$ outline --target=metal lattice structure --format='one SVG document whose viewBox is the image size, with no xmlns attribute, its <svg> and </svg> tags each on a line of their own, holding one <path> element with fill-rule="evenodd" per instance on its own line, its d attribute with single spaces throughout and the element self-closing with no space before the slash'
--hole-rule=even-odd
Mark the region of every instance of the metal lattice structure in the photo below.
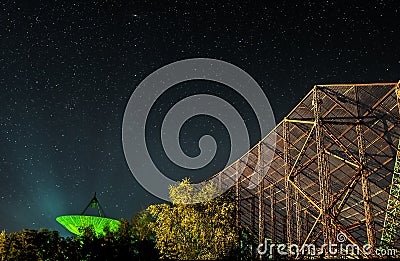
<svg viewBox="0 0 400 261">
<path fill-rule="evenodd" d="M 400 136 L 399 93 L 399 83 L 378 83 L 376 84 L 350 84 L 316 85 L 301 101 L 270 133 L 240 159 L 221 172 L 220 182 L 227 183 L 239 175 L 238 181 L 233 188 L 238 211 L 236 216 L 238 225 L 246 228 L 259 237 L 261 243 L 266 237 L 274 243 L 292 243 L 302 246 L 313 243 L 318 246 L 328 242 L 336 243 L 339 232 L 345 235 L 348 242 L 361 247 L 368 242 L 374 250 L 382 246 L 399 248 L 400 229 L 396 229 L 399 224 L 400 201 L 400 155 L 398 146 Z M 274 154 L 272 162 L 265 162 L 265 155 Z M 252 176 L 263 176 L 262 182 L 257 182 Z M 361 254 L 372 258 L 375 254 Z"/>
<path fill-rule="evenodd" d="M 384 229 L 382 235 L 382 246 L 389 247 L 393 245 L 392 242 L 396 240 L 397 228 L 400 224 L 399 220 L 399 216 L 400 208 L 397 207 L 400 203 L 399 197 L 400 195 L 400 140 L 399 142 L 394 169 L 391 186 L 390 189 L 388 202 L 387 206 L 387 210 L 384 223 Z M 397 88 L 396 93 L 397 91 L 397 101 L 400 105 L 400 88 Z"/>
</svg>

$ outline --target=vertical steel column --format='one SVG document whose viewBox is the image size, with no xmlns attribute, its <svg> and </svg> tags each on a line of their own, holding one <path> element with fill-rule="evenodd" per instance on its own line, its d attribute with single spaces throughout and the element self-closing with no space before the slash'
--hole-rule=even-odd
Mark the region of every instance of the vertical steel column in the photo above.
<svg viewBox="0 0 400 261">
<path fill-rule="evenodd" d="M 221 171 L 218 175 L 218 190 L 221 191 L 222 189 L 222 175 L 223 175 Z"/>
<path fill-rule="evenodd" d="M 361 165 L 361 176 L 362 194 L 363 198 L 364 208 L 366 223 L 366 230 L 367 234 L 368 242 L 371 246 L 371 253 L 374 253 L 376 245 L 375 232 L 371 202 L 370 184 L 368 180 L 366 168 L 367 164 L 367 161 L 365 153 L 364 136 L 362 126 L 360 120 L 361 114 L 359 104 L 359 89 L 355 87 L 355 91 L 357 106 L 357 117 L 359 118 L 356 125 L 356 129 L 358 145 L 359 157 Z"/>
<path fill-rule="evenodd" d="M 369 182 L 367 176 L 366 166 L 367 162 L 365 154 L 364 138 L 361 124 L 357 122 L 356 128 L 358 144 L 360 163 L 362 164 L 361 171 L 361 180 L 363 199 L 364 205 L 364 209 L 366 221 L 366 228 L 368 240 L 368 244 L 372 245 L 372 250 L 376 249 L 375 248 L 375 231 L 374 227 L 372 210 L 371 203 L 371 197 L 370 193 Z"/>
<path fill-rule="evenodd" d="M 275 244 L 277 243 L 276 236 L 276 219 L 275 206 L 276 202 L 275 189 L 272 185 L 270 188 L 270 212 L 271 220 L 270 224 L 271 232 L 271 241 L 274 245 Z M 272 259 L 275 259 L 276 255 L 275 250 L 275 248 L 273 248 L 272 257 Z"/>
<path fill-rule="evenodd" d="M 255 195 L 251 198 L 250 205 L 250 210 L 251 214 L 250 219 L 251 225 L 251 229 L 254 233 L 255 234 L 256 234 L 254 230 L 255 230 L 256 226 L 255 227 L 256 221 L 255 205 L 255 201 L 256 197 Z"/>
<path fill-rule="evenodd" d="M 296 243 L 300 245 L 301 243 L 302 224 L 301 219 L 301 208 L 299 194 L 297 189 L 295 189 L 294 192 L 295 201 L 296 207 L 295 211 L 296 223 Z M 298 184 L 297 179 L 298 181 L 298 175 L 296 175 L 296 176 L 294 179 L 294 183 Z"/>
<path fill-rule="evenodd" d="M 236 166 L 236 170 L 237 180 L 235 185 L 235 189 L 236 207 L 236 228 L 239 228 L 240 226 L 240 212 L 241 202 L 240 198 L 241 190 L 240 192 L 241 185 L 240 187 L 241 178 L 241 174 L 239 171 L 239 162 L 238 160 L 235 164 Z"/>
<path fill-rule="evenodd" d="M 333 242 L 331 232 L 331 222 L 329 210 L 330 201 L 329 188 L 329 181 L 327 171 L 327 160 L 326 155 L 324 152 L 324 144 L 323 140 L 324 136 L 323 132 L 322 121 L 320 114 L 321 113 L 320 102 L 320 93 L 317 86 L 314 86 L 313 97 L 312 103 L 314 112 L 316 132 L 316 143 L 318 158 L 318 168 L 320 188 L 322 218 L 324 242 L 326 244 Z"/>
<path fill-rule="evenodd" d="M 307 210 L 305 210 L 304 213 L 304 231 L 307 233 L 305 234 L 309 233 L 309 225 L 307 213 Z M 304 243 L 306 243 L 305 241 Z"/>
<path fill-rule="evenodd" d="M 270 189 L 270 212 L 271 220 L 270 224 L 271 228 L 271 239 L 272 243 L 276 243 L 276 218 L 275 207 L 276 201 L 275 190 L 273 186 L 271 186 Z"/>
<path fill-rule="evenodd" d="M 400 215 L 400 207 L 398 206 L 400 203 L 399 197 L 400 199 L 400 139 L 399 141 L 395 160 L 394 171 L 392 178 L 387 206 L 387 210 L 385 214 L 384 226 L 381 238 L 381 246 L 387 248 L 393 246 L 395 241 L 396 241 L 397 229 L 400 224 L 399 213 Z M 400 82 L 398 82 L 396 86 L 397 105 L 400 113 Z"/>
<path fill-rule="evenodd" d="M 265 238 L 264 229 L 264 178 L 263 180 L 264 174 L 264 162 L 262 156 L 262 142 L 259 143 L 258 158 L 258 166 L 259 174 L 258 172 L 259 182 L 259 203 L 258 201 L 259 215 L 259 223 L 258 234 L 259 242 L 264 242 L 264 236 Z"/>
<path fill-rule="evenodd" d="M 287 243 L 288 245 L 292 244 L 292 211 L 291 188 L 291 184 L 289 183 L 290 165 L 290 156 L 289 125 L 288 127 L 289 122 L 285 120 L 284 119 L 283 126 L 284 150 L 284 154 L 285 174 L 285 182 L 286 204 L 286 223 Z"/>
</svg>

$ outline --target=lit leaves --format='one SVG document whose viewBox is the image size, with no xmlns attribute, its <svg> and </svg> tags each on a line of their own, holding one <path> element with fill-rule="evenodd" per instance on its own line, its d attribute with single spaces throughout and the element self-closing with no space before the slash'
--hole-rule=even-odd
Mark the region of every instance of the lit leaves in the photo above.
<svg viewBox="0 0 400 261">
<path fill-rule="evenodd" d="M 211 259 L 219 259 L 227 255 L 229 251 L 235 247 L 238 242 L 238 235 L 237 230 L 234 225 L 234 203 L 229 201 L 227 196 L 224 195 L 214 198 L 217 188 L 211 184 L 206 185 L 199 191 L 195 191 L 189 180 L 185 179 L 175 187 L 170 187 L 170 197 L 173 205 L 162 204 L 149 206 L 148 210 L 155 219 L 150 225 L 156 236 L 156 246 L 163 258 L 181 259 L 188 260 Z M 193 204 L 183 204 L 189 201 L 194 198 L 197 199 L 209 199 L 201 203 Z"/>
</svg>

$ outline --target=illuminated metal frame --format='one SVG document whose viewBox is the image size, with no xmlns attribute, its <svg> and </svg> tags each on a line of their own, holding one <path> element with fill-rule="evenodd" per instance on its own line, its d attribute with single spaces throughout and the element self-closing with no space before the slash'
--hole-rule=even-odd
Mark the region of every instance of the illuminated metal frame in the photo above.
<svg viewBox="0 0 400 261">
<path fill-rule="evenodd" d="M 365 243 L 371 244 L 373 250 L 379 246 L 399 248 L 400 231 L 396 229 L 399 224 L 400 202 L 400 146 L 399 83 L 376 83 L 372 84 L 346 84 L 316 85 L 290 113 L 265 137 L 244 156 L 221 172 L 223 182 L 240 170 L 245 169 L 235 187 L 237 214 L 237 224 L 250 230 L 262 241 L 263 237 L 269 238 L 274 243 L 294 243 L 300 246 L 312 243 L 319 245 L 329 242 L 336 242 L 336 235 L 340 232 L 346 235 L 348 243 L 356 244 L 361 250 Z M 257 171 L 266 176 L 254 189 L 251 185 L 252 177 Z M 266 169 L 263 154 L 273 153 L 273 159 L 268 170 Z M 273 134 L 276 138 L 276 143 L 271 145 L 272 139 Z M 372 258 L 373 254 L 361 254 L 365 257 Z"/>
</svg>

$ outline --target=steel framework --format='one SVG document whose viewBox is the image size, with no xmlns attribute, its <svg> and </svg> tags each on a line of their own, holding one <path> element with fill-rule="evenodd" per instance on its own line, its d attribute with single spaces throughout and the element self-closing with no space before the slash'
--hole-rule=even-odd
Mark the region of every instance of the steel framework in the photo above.
<svg viewBox="0 0 400 261">
<path fill-rule="evenodd" d="M 228 184 L 235 175 L 240 175 L 234 187 L 237 210 L 237 224 L 248 229 L 258 237 L 261 243 L 265 237 L 275 243 L 292 243 L 302 247 L 312 243 L 318 246 L 329 243 L 352 244 L 362 249 L 367 242 L 372 248 L 367 252 L 360 251 L 359 255 L 368 258 L 376 257 L 376 249 L 386 247 L 399 248 L 400 231 L 396 229 L 399 224 L 400 202 L 400 125 L 400 98 L 399 83 L 377 83 L 375 84 L 348 84 L 316 85 L 290 113 L 265 137 L 241 158 L 218 174 L 222 174 L 220 182 Z M 294 258 L 306 257 L 312 254 L 309 250 L 290 255 Z M 272 162 L 267 162 L 263 155 L 273 154 Z M 338 241 L 337 236 L 340 233 L 345 236 L 346 242 Z M 251 179 L 255 175 L 264 178 Z"/>
</svg>

